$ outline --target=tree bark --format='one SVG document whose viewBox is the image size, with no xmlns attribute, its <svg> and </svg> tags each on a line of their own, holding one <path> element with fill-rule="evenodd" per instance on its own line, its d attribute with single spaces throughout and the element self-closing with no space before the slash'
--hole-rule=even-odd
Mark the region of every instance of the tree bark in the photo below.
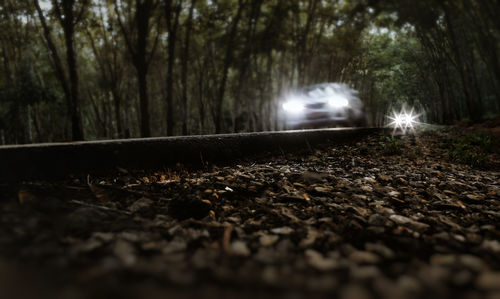
<svg viewBox="0 0 500 299">
<path fill-rule="evenodd" d="M 226 87 L 228 75 L 229 68 L 233 60 L 233 55 L 237 30 L 238 25 L 241 18 L 242 13 L 243 9 L 243 0 L 238 0 L 238 8 L 235 16 L 232 22 L 230 31 L 228 35 L 226 51 L 223 65 L 222 76 L 219 87 L 215 105 L 215 114 L 214 118 L 215 132 L 217 134 L 222 132 L 222 113 L 223 103 Z"/>
<path fill-rule="evenodd" d="M 81 116 L 79 94 L 78 65 L 76 55 L 74 48 L 75 21 L 74 11 L 74 0 L 65 0 L 60 3 L 55 0 L 52 3 L 55 9 L 56 15 L 63 29 L 66 52 L 66 62 L 68 70 L 68 76 L 66 76 L 63 68 L 62 63 L 54 43 L 52 39 L 50 29 L 46 22 L 44 14 L 40 7 L 38 0 L 34 0 L 34 4 L 40 19 L 44 33 L 45 40 L 50 51 L 57 77 L 60 82 L 67 100 L 68 106 L 69 116 L 71 120 L 71 124 L 72 140 L 76 141 L 84 139 L 83 126 Z M 82 10 L 85 8 L 82 6 Z"/>
<path fill-rule="evenodd" d="M 182 6 L 182 2 L 180 0 L 175 7 L 172 7 L 172 0 L 166 0 L 165 9 L 165 16 L 167 25 L 168 39 L 168 56 L 167 77 L 166 82 L 167 121 L 167 135 L 172 137 L 175 123 L 173 109 L 174 111 L 173 90 L 173 83 L 174 79 L 173 72 L 175 61 L 175 50 L 177 39 L 177 35 L 179 20 L 180 11 Z"/>
<path fill-rule="evenodd" d="M 124 37 L 129 54 L 131 55 L 133 64 L 136 71 L 139 93 L 140 119 L 140 127 L 141 137 L 151 137 L 148 88 L 147 78 L 149 67 L 157 47 L 159 36 L 159 29 L 157 32 L 152 48 L 148 52 L 149 36 L 151 31 L 150 24 L 150 20 L 157 6 L 158 2 L 151 0 L 136 1 L 134 18 L 128 22 L 134 22 L 134 29 L 135 35 L 128 31 L 121 20 L 120 10 L 118 9 L 117 0 L 114 1 L 118 24 Z"/>
<path fill-rule="evenodd" d="M 471 70 L 467 63 L 464 59 L 461 50 L 461 46 L 458 41 L 455 31 L 455 27 L 453 24 L 450 14 L 450 10 L 447 4 L 443 3 L 442 7 L 445 13 L 445 19 L 447 26 L 448 33 L 451 41 L 453 51 L 456 59 L 457 65 L 458 70 L 460 75 L 463 90 L 466 102 L 471 120 L 476 123 L 482 120 L 482 114 L 481 107 L 480 103 L 476 102 L 472 94 L 471 88 L 470 72 L 474 72 L 474 70 Z"/>
<path fill-rule="evenodd" d="M 181 66 L 182 66 L 181 71 L 182 97 L 182 135 L 188 135 L 188 111 L 187 78 L 189 57 L 190 45 L 191 34 L 192 28 L 192 23 L 193 13 L 196 2 L 196 0 L 192 0 L 191 3 L 187 20 L 186 21 L 186 25 L 183 51 L 181 61 L 182 59 Z"/>
</svg>

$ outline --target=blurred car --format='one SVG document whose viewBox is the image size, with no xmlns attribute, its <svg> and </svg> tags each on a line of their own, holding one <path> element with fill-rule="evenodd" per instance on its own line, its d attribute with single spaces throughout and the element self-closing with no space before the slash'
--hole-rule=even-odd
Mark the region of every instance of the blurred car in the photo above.
<svg viewBox="0 0 500 299">
<path fill-rule="evenodd" d="M 363 112 L 363 102 L 357 97 L 358 92 L 342 83 L 323 83 L 302 88 L 285 96 L 282 106 L 282 118 L 287 129 L 312 128 L 317 128 L 337 125 L 344 126 L 365 126 L 365 118 Z"/>
</svg>

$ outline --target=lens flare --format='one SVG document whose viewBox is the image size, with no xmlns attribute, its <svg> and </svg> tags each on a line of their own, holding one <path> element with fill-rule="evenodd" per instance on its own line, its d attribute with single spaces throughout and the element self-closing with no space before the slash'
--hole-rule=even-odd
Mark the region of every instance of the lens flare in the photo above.
<svg viewBox="0 0 500 299">
<path fill-rule="evenodd" d="M 415 125 L 419 124 L 418 119 L 421 114 L 414 114 L 413 107 L 409 113 L 403 108 L 400 112 L 392 111 L 392 116 L 387 117 L 392 121 L 387 125 L 394 128 L 393 134 L 400 129 L 403 134 L 406 134 L 408 131 L 415 132 Z"/>
</svg>

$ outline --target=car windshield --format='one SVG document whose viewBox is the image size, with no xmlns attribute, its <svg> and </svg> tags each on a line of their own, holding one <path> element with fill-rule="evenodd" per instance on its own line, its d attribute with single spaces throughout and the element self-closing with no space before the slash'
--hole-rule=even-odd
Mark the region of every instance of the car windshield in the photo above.
<svg viewBox="0 0 500 299">
<path fill-rule="evenodd" d="M 314 98 L 318 98 L 322 97 L 331 96 L 337 92 L 338 92 L 338 88 L 334 88 L 333 84 L 318 84 L 320 85 L 316 85 L 308 86 L 303 88 L 303 92 L 308 96 Z"/>
</svg>

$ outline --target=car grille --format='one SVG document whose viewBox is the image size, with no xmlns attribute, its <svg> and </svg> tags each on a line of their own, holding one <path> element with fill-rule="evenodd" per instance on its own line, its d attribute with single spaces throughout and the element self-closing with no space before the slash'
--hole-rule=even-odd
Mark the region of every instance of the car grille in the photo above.
<svg viewBox="0 0 500 299">
<path fill-rule="evenodd" d="M 328 118 L 329 114 L 325 112 L 312 112 L 307 114 L 306 117 L 308 120 L 312 120 L 319 119 Z"/>
<path fill-rule="evenodd" d="M 313 109 L 319 109 L 323 108 L 326 104 L 327 103 L 311 103 L 306 105 L 306 108 Z"/>
</svg>

